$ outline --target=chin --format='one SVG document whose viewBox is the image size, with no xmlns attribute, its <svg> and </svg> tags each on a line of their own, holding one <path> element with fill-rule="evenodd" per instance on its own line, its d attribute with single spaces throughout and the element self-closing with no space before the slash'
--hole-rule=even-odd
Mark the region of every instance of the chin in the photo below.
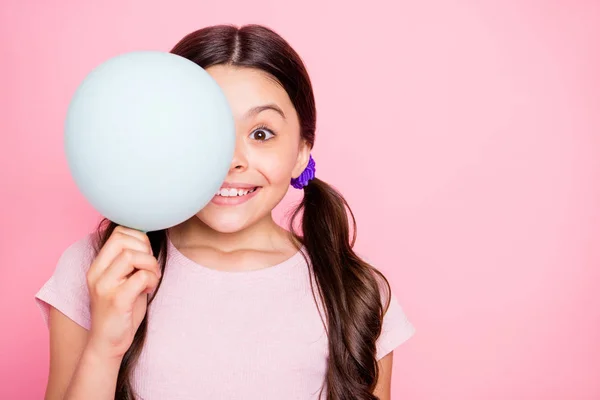
<svg viewBox="0 0 600 400">
<path fill-rule="evenodd" d="M 199 220 L 214 231 L 221 233 L 236 233 L 244 230 L 258 223 L 271 216 L 271 211 L 282 199 L 287 191 L 282 191 L 281 193 L 271 190 L 267 190 L 263 187 L 260 192 L 255 197 L 244 203 L 232 206 L 210 203 L 198 213 L 195 215 Z M 283 187 L 287 190 L 287 186 Z"/>
<path fill-rule="evenodd" d="M 228 213 L 222 212 L 212 209 L 205 209 L 196 215 L 197 218 L 206 225 L 213 230 L 220 233 L 235 233 L 243 230 L 252 225 L 256 221 L 252 221 L 245 217 L 236 213 Z"/>
</svg>

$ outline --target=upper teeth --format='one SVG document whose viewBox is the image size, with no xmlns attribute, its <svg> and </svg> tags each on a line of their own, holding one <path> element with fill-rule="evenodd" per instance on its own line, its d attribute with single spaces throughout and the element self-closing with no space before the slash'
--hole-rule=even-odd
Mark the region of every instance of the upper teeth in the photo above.
<svg viewBox="0 0 600 400">
<path fill-rule="evenodd" d="M 218 195 L 226 197 L 242 196 L 254 191 L 256 189 L 244 189 L 226 188 L 222 188 L 217 192 L 217 196 Z"/>
</svg>

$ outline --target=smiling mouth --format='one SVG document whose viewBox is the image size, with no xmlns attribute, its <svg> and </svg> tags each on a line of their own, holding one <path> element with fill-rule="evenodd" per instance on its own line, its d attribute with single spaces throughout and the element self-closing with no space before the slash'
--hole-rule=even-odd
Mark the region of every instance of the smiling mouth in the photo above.
<svg viewBox="0 0 600 400">
<path fill-rule="evenodd" d="M 225 188 L 221 188 L 216 194 L 216 196 L 225 197 L 242 197 L 252 193 L 259 189 L 261 187 L 253 187 L 255 188 L 247 189 Z"/>
</svg>

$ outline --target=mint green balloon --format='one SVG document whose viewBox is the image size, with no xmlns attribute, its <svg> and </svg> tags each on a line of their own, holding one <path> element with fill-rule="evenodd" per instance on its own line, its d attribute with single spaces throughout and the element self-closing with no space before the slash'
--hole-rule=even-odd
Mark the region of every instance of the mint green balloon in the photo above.
<svg viewBox="0 0 600 400">
<path fill-rule="evenodd" d="M 235 148 L 235 128 L 233 116 L 225 95 L 214 79 L 202 68 L 188 59 L 170 53 L 154 51 L 140 51 L 119 55 L 99 65 L 85 78 L 74 95 L 68 109 L 65 127 L 65 150 L 69 168 L 76 184 L 83 195 L 99 213 L 120 225 L 146 232 L 169 228 L 191 218 L 208 203 L 219 189 L 229 170 Z"/>
</svg>

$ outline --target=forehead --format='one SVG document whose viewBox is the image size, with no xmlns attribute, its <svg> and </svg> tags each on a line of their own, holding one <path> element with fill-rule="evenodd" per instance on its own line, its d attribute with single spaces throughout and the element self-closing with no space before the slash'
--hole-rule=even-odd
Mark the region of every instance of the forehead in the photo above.
<svg viewBox="0 0 600 400">
<path fill-rule="evenodd" d="M 207 68 L 206 71 L 214 78 L 221 88 L 226 96 L 236 118 L 240 117 L 250 109 L 257 106 L 274 103 L 280 107 L 287 115 L 289 110 L 293 110 L 293 106 L 286 92 L 280 84 L 268 74 L 260 70 L 251 68 L 225 65 L 218 65 Z"/>
</svg>

